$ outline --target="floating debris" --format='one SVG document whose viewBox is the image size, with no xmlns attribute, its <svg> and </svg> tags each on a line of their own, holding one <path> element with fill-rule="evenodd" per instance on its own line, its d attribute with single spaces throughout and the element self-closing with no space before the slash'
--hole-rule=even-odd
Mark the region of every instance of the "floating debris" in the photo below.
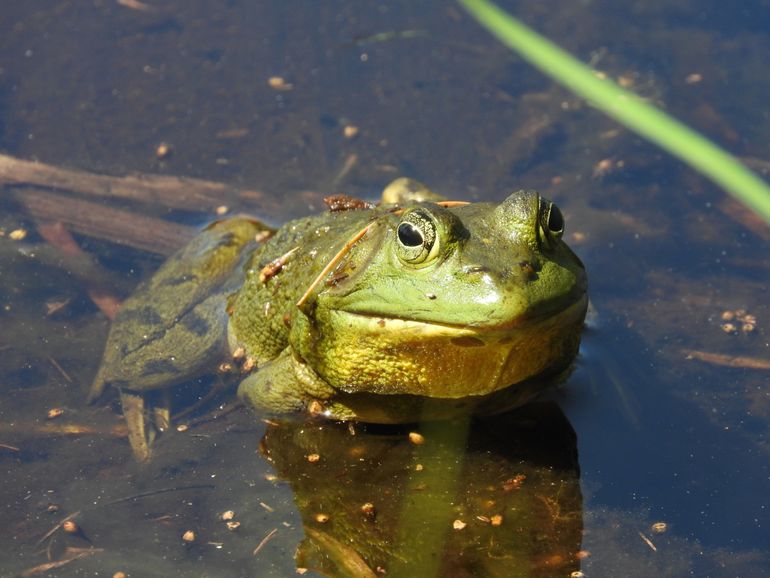
<svg viewBox="0 0 770 578">
<path fill-rule="evenodd" d="M 264 284 L 270 279 L 274 277 L 281 271 L 293 254 L 299 250 L 299 247 L 295 247 L 283 255 L 277 258 L 266 265 L 260 270 L 259 277 L 260 283 Z"/>
<path fill-rule="evenodd" d="M 248 356 L 243 363 L 241 367 L 241 371 L 245 373 L 251 372 L 257 365 L 256 359 L 252 356 Z"/>
<path fill-rule="evenodd" d="M 160 142 L 157 146 L 155 150 L 155 154 L 156 158 L 161 159 L 165 159 L 171 156 L 173 150 L 170 144 L 164 142 Z"/>
<path fill-rule="evenodd" d="M 665 522 L 659 521 L 661 522 L 656 522 L 652 524 L 650 528 L 651 532 L 655 533 L 656 534 L 661 534 L 667 531 L 668 527 L 666 522 Z"/>
<path fill-rule="evenodd" d="M 417 445 L 421 445 L 425 443 L 425 439 L 423 435 L 417 432 L 410 432 L 408 435 L 409 440 L 412 444 Z"/>
<path fill-rule="evenodd" d="M 19 228 L 21 229 L 16 229 L 10 232 L 8 236 L 11 240 L 18 241 L 24 240 L 28 235 L 27 230 Z"/>
<path fill-rule="evenodd" d="M 735 356 L 688 349 L 684 348 L 680 351 L 685 355 L 685 359 L 694 359 L 708 363 L 721 366 L 765 370 L 770 370 L 770 360 L 766 359 L 741 356 Z"/>
<path fill-rule="evenodd" d="M 62 408 L 52 408 L 47 411 L 46 415 L 46 419 L 49 420 L 55 419 L 63 415 L 65 410 Z"/>
<path fill-rule="evenodd" d="M 131 9 L 139 11 L 148 12 L 153 12 L 157 10 L 154 6 L 145 3 L 138 0 L 117 0 L 118 4 Z"/>
<path fill-rule="evenodd" d="M 293 89 L 293 84 L 287 82 L 283 77 L 279 76 L 270 76 L 267 81 L 268 86 L 273 89 L 279 91 L 288 91 Z"/>
<path fill-rule="evenodd" d="M 691 85 L 699 83 L 703 80 L 703 75 L 699 73 L 691 73 L 685 77 L 685 83 L 689 85 Z"/>
<path fill-rule="evenodd" d="M 517 474 L 517 475 L 503 482 L 502 487 L 505 492 L 508 492 L 514 490 L 519 490 L 526 479 L 526 474 Z"/>
<path fill-rule="evenodd" d="M 335 195 L 330 195 L 323 198 L 324 203 L 326 204 L 330 212 L 340 212 L 349 210 L 366 209 L 370 209 L 374 207 L 372 203 L 344 194 L 337 194 Z"/>
<path fill-rule="evenodd" d="M 726 310 L 721 313 L 720 318 L 723 323 L 719 326 L 725 333 L 732 334 L 737 334 L 741 332 L 745 334 L 753 332 L 756 328 L 757 324 L 757 319 L 755 315 L 748 313 L 746 309 L 740 309 L 733 310 Z"/>
<path fill-rule="evenodd" d="M 575 558 L 579 560 L 582 560 L 587 558 L 591 555 L 590 551 L 586 550 L 580 550 L 575 554 Z"/>
<path fill-rule="evenodd" d="M 377 514 L 376 508 L 373 503 L 367 502 L 362 505 L 360 509 L 362 513 L 366 519 L 371 521 L 375 519 Z"/>
</svg>

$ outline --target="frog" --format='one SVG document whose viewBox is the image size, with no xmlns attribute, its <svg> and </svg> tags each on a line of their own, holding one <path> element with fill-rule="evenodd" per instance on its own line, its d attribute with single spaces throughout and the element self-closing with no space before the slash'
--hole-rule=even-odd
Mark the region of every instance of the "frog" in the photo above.
<svg viewBox="0 0 770 578">
<path fill-rule="evenodd" d="M 167 393 L 169 389 L 216 367 L 226 367 L 238 385 L 236 396 L 259 416 L 305 414 L 333 420 L 393 424 L 450 418 L 462 414 L 493 414 L 524 404 L 567 376 L 577 354 L 588 301 L 585 267 L 564 240 L 564 216 L 556 205 L 533 190 L 515 190 L 500 203 L 448 201 L 418 181 L 401 177 L 384 188 L 378 205 L 356 200 L 334 203 L 334 210 L 291 221 L 275 231 L 250 218 L 236 217 L 214 223 L 171 258 L 125 301 L 110 330 L 102 363 L 90 390 L 89 401 L 99 398 L 107 385 L 118 387 L 134 454 L 140 462 L 149 459 L 153 431 L 168 427 Z"/>
</svg>

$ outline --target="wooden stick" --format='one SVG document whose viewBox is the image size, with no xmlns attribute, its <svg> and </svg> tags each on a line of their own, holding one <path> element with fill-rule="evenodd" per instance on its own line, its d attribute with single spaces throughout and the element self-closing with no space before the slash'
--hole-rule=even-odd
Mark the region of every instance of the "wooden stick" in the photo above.
<svg viewBox="0 0 770 578">
<path fill-rule="evenodd" d="M 770 370 L 770 360 L 759 358 L 740 356 L 736 356 L 714 353 L 683 348 L 682 351 L 686 359 L 696 359 L 704 362 L 722 366 L 744 368 L 749 369 Z"/>
<path fill-rule="evenodd" d="M 155 218 L 136 214 L 129 211 L 110 208 L 100 204 L 67 196 L 46 192 L 38 188 L 25 188 L 10 192 L 14 200 L 33 218 L 45 221 L 59 221 L 65 223 L 73 232 L 130 246 L 142 250 L 164 255 L 169 255 L 187 242 L 195 233 L 195 229 Z"/>
<path fill-rule="evenodd" d="M 180 209 L 210 211 L 223 204 L 231 204 L 236 200 L 257 204 L 265 202 L 265 195 L 259 191 L 242 191 L 226 184 L 198 179 L 174 176 L 140 174 L 121 177 L 94 174 L 83 171 L 61 168 L 38 162 L 23 160 L 0 154 L 0 185 L 21 185 L 71 191 L 85 195 L 103 198 L 116 198 Z"/>
</svg>

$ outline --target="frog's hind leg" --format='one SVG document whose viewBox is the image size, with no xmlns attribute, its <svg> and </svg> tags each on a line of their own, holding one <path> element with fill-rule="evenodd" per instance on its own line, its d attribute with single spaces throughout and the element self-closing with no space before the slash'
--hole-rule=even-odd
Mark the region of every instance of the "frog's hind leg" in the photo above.
<svg viewBox="0 0 770 578">
<path fill-rule="evenodd" d="M 135 458 L 139 463 L 146 462 L 150 456 L 150 450 L 149 446 L 154 436 L 153 430 L 148 430 L 145 412 L 145 402 L 143 394 L 121 390 L 120 394 L 122 409 L 127 425 L 129 441 Z"/>
</svg>

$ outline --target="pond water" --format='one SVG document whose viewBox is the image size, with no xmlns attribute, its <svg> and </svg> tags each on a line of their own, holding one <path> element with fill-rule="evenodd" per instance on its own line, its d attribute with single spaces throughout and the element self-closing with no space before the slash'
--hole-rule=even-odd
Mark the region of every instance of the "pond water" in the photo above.
<svg viewBox="0 0 770 578">
<path fill-rule="evenodd" d="M 635 576 L 764 577 L 770 573 L 770 301 L 770 229 L 715 186 L 555 85 L 494 41 L 453 2 L 359 2 L 40 0 L 7 4 L 0 13 L 0 145 L 0 250 L 0 576 L 293 576 L 299 567 L 336 576 Z M 184 430 L 157 439 L 149 465 L 134 463 L 115 396 L 85 405 L 110 323 L 105 315 L 197 228 L 225 213 L 251 212 L 271 224 L 322 210 L 324 195 L 342 192 L 370 200 L 399 175 L 414 176 L 451 199 L 500 201 L 513 189 L 534 188 L 560 205 L 568 224 L 565 237 L 587 266 L 591 309 L 578 360 L 567 382 L 541 402 L 512 415 L 450 424 L 425 424 L 394 431 L 328 424 L 264 423 L 241 408 L 231 412 L 232 391 L 200 410 Z M 760 172 L 770 170 L 766 65 L 770 47 L 770 8 L 765 0 L 740 3 L 685 0 L 630 2 L 545 0 L 501 4 L 546 36 L 723 145 Z M 139 174 L 194 178 L 227 185 L 221 189 L 196 182 L 177 188 L 177 200 L 156 193 L 127 197 L 113 181 L 95 181 L 86 175 Z M 83 171 L 67 179 L 12 159 Z M 240 526 L 229 530 L 221 513 L 231 510 Z M 416 446 L 406 434 L 419 428 L 427 443 Z M 67 533 L 59 524 L 70 517 L 80 529 Z"/>
</svg>

